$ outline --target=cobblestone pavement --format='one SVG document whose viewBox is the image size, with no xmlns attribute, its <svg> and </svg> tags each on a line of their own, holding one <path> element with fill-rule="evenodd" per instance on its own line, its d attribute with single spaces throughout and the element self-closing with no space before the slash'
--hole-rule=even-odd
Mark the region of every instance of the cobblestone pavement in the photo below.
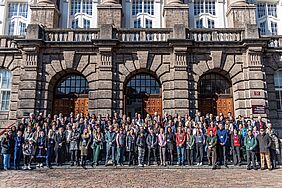
<svg viewBox="0 0 282 188">
<path fill-rule="evenodd" d="M 33 187 L 31 188 L 40 187 L 40 188 L 47 187 L 111 187 L 115 188 L 122 187 L 164 187 L 168 188 L 173 187 L 219 187 L 223 188 L 228 187 L 257 187 L 273 187 L 282 188 L 282 169 L 279 169 L 271 171 L 265 170 L 266 171 L 256 170 L 247 171 L 246 169 L 240 168 L 221 169 L 213 170 L 206 168 L 187 168 L 183 167 L 163 168 L 153 167 L 137 168 L 139 167 L 132 168 L 122 167 L 124 168 L 105 167 L 93 168 L 89 167 L 86 169 L 75 167 L 74 168 L 62 167 L 63 168 L 47 169 L 39 169 L 28 171 L 19 170 L 21 171 L 0 171 L 0 187 L 6 188 L 11 187 Z"/>
</svg>

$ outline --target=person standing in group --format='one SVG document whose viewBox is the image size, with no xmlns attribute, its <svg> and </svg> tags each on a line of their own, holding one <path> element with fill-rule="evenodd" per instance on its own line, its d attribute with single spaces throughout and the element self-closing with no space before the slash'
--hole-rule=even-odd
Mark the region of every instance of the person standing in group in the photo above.
<svg viewBox="0 0 282 188">
<path fill-rule="evenodd" d="M 276 165 L 277 159 L 277 155 L 281 154 L 280 153 L 279 146 L 279 139 L 277 135 L 276 131 L 273 130 L 272 127 L 271 123 L 268 123 L 267 128 L 268 126 L 267 131 L 267 133 L 271 139 L 270 156 L 273 170 L 274 169 L 278 168 L 277 167 L 277 163 Z"/>
<path fill-rule="evenodd" d="M 260 156 L 261 164 L 261 170 L 264 170 L 265 168 L 265 159 L 267 164 L 268 170 L 269 170 L 273 169 L 271 167 L 270 155 L 271 139 L 268 134 L 265 133 L 265 129 L 261 128 L 260 129 L 260 133 L 257 137 L 257 138 L 259 145 Z"/>
<path fill-rule="evenodd" d="M 194 159 L 194 155 L 195 139 L 193 134 L 192 136 L 192 132 L 191 129 L 188 128 L 187 131 L 186 143 L 187 159 L 187 163 L 189 166 L 193 165 Z"/>
<path fill-rule="evenodd" d="M 106 133 L 105 135 L 106 147 L 107 151 L 106 149 L 106 160 L 105 165 L 108 165 L 110 156 L 111 156 L 112 164 L 115 165 L 116 165 L 116 163 L 115 159 L 116 159 L 115 155 L 116 151 L 115 152 L 116 148 L 116 133 L 113 129 L 112 125 L 109 125 L 109 129 Z"/>
<path fill-rule="evenodd" d="M 93 153 L 93 161 L 91 165 L 93 167 L 94 165 L 98 166 L 99 164 L 99 160 L 101 151 L 103 148 L 103 141 L 104 139 L 102 131 L 101 133 L 101 129 L 99 126 L 97 129 L 93 131 L 92 145 Z"/>
<path fill-rule="evenodd" d="M 24 145 L 23 148 L 24 164 L 23 170 L 27 170 L 25 169 L 31 170 L 31 165 L 32 161 L 34 158 L 36 152 L 35 145 L 35 140 L 34 142 L 33 138 L 30 138 L 26 140 Z"/>
<path fill-rule="evenodd" d="M 126 149 L 128 153 L 128 162 L 129 160 L 128 164 L 131 165 L 131 164 L 134 165 L 135 158 L 135 154 L 136 138 L 133 127 L 132 129 L 130 129 L 129 133 L 126 137 Z"/>
<path fill-rule="evenodd" d="M 241 140 L 242 140 L 241 135 L 238 135 L 238 132 L 236 128 L 235 130 L 234 128 L 233 133 L 231 136 L 231 145 L 233 153 L 233 164 L 235 165 L 239 165 L 240 167 L 241 163 L 241 157 L 240 153 L 241 145 L 242 145 Z"/>
<path fill-rule="evenodd" d="M 158 136 L 159 150 L 160 160 L 160 164 L 164 166 L 166 166 L 166 144 L 167 144 L 166 140 L 166 136 L 164 132 L 164 129 L 162 128 L 160 128 L 160 132 Z"/>
<path fill-rule="evenodd" d="M 55 136 L 55 146 L 56 160 L 57 166 L 62 166 L 63 160 L 64 155 L 63 157 L 63 155 L 64 153 L 66 140 L 65 135 L 63 132 L 63 129 L 64 128 L 60 127 L 56 135 Z"/>
<path fill-rule="evenodd" d="M 90 135 L 87 128 L 86 127 L 81 135 L 80 139 L 80 143 L 81 159 L 81 166 L 84 167 L 85 167 L 86 163 L 86 158 L 88 153 L 88 149 L 90 142 Z"/>
<path fill-rule="evenodd" d="M 117 153 L 117 162 L 119 166 L 123 166 L 125 152 L 126 142 L 126 136 L 123 131 L 124 131 L 123 128 L 120 128 L 118 133 L 116 137 Z"/>
<path fill-rule="evenodd" d="M 147 149 L 148 153 L 148 166 L 149 166 L 151 162 L 151 158 L 152 152 L 154 157 L 154 162 L 157 163 L 157 161 L 156 150 L 158 141 L 153 129 L 151 127 L 149 130 L 149 134 L 147 135 L 146 142 L 148 150 Z"/>
<path fill-rule="evenodd" d="M 37 136 L 36 144 L 37 148 L 36 146 L 36 157 L 37 163 L 38 161 L 37 167 L 43 167 L 43 163 L 45 162 L 46 156 L 46 152 L 47 148 L 46 141 L 45 132 L 41 130 L 38 137 Z"/>
<path fill-rule="evenodd" d="M 184 147 L 186 139 L 185 133 L 183 132 L 182 127 L 178 127 L 177 129 L 176 138 L 176 143 L 177 151 L 178 161 L 177 163 L 180 167 L 180 165 L 184 165 L 184 153 L 185 147 Z"/>
<path fill-rule="evenodd" d="M 221 123 L 219 123 L 219 129 L 217 131 L 218 145 L 219 157 L 219 161 L 221 165 L 223 163 L 226 168 L 227 166 L 227 146 L 226 146 L 228 139 L 228 135 L 227 131 L 226 131 Z"/>
<path fill-rule="evenodd" d="M 206 140 L 206 144 L 208 147 L 207 155 L 208 161 L 208 165 L 212 165 L 212 169 L 216 169 L 217 153 L 217 141 L 218 139 L 216 135 L 215 136 L 213 130 L 210 130 L 209 135 Z M 210 158 L 211 156 L 212 160 Z"/>
<path fill-rule="evenodd" d="M 54 158 L 55 141 L 55 134 L 53 130 L 54 129 L 49 129 L 49 132 L 47 138 L 47 151 L 46 164 L 48 168 L 52 168 L 52 165 L 51 164 Z"/>
<path fill-rule="evenodd" d="M 22 153 L 22 147 L 24 143 L 24 137 L 22 135 L 22 131 L 17 131 L 17 135 L 14 139 L 15 143 L 14 154 L 14 168 L 17 170 L 19 170 L 20 164 Z"/>
<path fill-rule="evenodd" d="M 247 170 L 250 170 L 251 168 L 251 162 L 252 160 L 253 169 L 256 170 L 257 170 L 255 158 L 255 150 L 257 146 L 257 140 L 253 135 L 252 130 L 248 130 L 247 136 L 244 139 L 244 144 L 246 148 L 247 162 Z"/>
<path fill-rule="evenodd" d="M 72 131 L 68 133 L 70 134 L 69 137 L 69 150 L 70 154 L 71 166 L 74 166 L 75 162 L 78 167 L 79 165 L 79 147 L 80 137 L 80 133 L 78 129 L 77 130 L 77 125 L 75 122 L 72 127 Z"/>
<path fill-rule="evenodd" d="M 175 137 L 172 131 L 172 128 L 170 127 L 167 128 L 166 139 L 166 141 L 167 145 L 166 143 L 169 159 L 169 165 L 173 165 L 173 148 L 174 150 Z"/>
<path fill-rule="evenodd" d="M 138 148 L 138 166 L 140 167 L 144 167 L 144 162 L 145 152 L 146 142 L 146 138 L 143 132 L 140 132 L 140 133 L 137 138 L 136 144 Z"/>
<path fill-rule="evenodd" d="M 6 170 L 10 169 L 10 165 L 11 153 L 10 155 L 11 151 L 11 144 L 8 133 L 6 132 L 5 131 L 3 138 L 1 140 L 1 153 L 3 156 L 4 170 Z"/>
<path fill-rule="evenodd" d="M 196 128 L 196 134 L 194 136 L 195 140 L 196 152 L 196 157 L 198 162 L 197 165 L 198 166 L 200 165 L 201 167 L 203 160 L 203 150 L 204 146 L 203 148 L 205 142 L 205 138 L 200 128 Z"/>
</svg>

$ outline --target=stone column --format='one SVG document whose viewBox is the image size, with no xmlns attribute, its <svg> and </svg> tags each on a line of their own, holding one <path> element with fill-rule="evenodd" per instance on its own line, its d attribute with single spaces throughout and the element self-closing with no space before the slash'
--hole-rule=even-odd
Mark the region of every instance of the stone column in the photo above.
<svg viewBox="0 0 282 188">
<path fill-rule="evenodd" d="M 228 7 L 226 15 L 227 17 L 228 23 L 228 27 L 231 28 L 244 28 L 246 24 L 256 24 L 256 6 L 252 4 L 247 4 L 245 0 L 229 0 L 228 3 Z"/>
<path fill-rule="evenodd" d="M 37 24 L 42 25 L 48 28 L 58 28 L 59 18 L 59 11 L 56 4 L 55 0 L 39 0 L 38 3 L 30 6 L 31 12 L 31 19 L 30 24 Z"/>
<path fill-rule="evenodd" d="M 168 0 L 167 4 L 164 6 L 164 10 L 165 24 L 166 28 L 173 28 L 174 26 L 174 24 L 183 24 L 186 28 L 190 25 L 188 24 L 189 16 L 189 7 L 187 4 L 183 4 L 181 0 Z"/>
<path fill-rule="evenodd" d="M 18 118 L 26 116 L 30 113 L 38 113 L 42 105 L 40 91 L 38 93 L 42 79 L 39 75 L 40 65 L 41 65 L 40 60 L 40 48 L 42 44 L 40 40 L 42 30 L 41 26 L 29 24 L 27 28 L 27 34 L 26 38 L 30 40 L 26 41 L 20 40 L 19 39 L 18 44 L 19 49 L 21 49 L 23 54 L 23 60 L 22 58 L 21 66 L 23 69 L 22 73 L 20 77 L 19 90 L 18 112 Z"/>
<path fill-rule="evenodd" d="M 99 27 L 104 24 L 109 24 L 116 28 L 118 28 L 122 27 L 122 7 L 118 0 L 103 0 L 102 4 L 101 4 L 97 6 L 98 12 L 98 20 L 97 18 L 98 25 L 97 23 L 98 27 Z"/>
</svg>

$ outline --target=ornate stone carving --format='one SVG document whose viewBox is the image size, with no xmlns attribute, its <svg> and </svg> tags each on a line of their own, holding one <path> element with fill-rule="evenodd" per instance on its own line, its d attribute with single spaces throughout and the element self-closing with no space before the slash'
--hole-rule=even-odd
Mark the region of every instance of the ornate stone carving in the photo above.
<svg viewBox="0 0 282 188">
<path fill-rule="evenodd" d="M 177 4 L 183 4 L 182 1 L 183 0 L 168 0 L 167 3 L 168 5 Z"/>
<path fill-rule="evenodd" d="M 55 0 L 38 0 L 38 4 L 55 4 L 56 3 Z"/>
<path fill-rule="evenodd" d="M 229 5 L 246 5 L 246 3 L 247 5 L 246 0 L 229 0 Z"/>
<path fill-rule="evenodd" d="M 119 0 L 103 0 L 102 4 L 119 4 Z"/>
</svg>

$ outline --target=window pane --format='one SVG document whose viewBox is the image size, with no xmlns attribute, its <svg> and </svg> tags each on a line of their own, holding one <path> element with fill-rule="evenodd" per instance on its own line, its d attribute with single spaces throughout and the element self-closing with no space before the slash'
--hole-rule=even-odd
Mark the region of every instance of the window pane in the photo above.
<svg viewBox="0 0 282 188">
<path fill-rule="evenodd" d="M 10 95 L 10 91 L 1 91 L 1 111 L 8 111 L 9 109 Z"/>
</svg>

